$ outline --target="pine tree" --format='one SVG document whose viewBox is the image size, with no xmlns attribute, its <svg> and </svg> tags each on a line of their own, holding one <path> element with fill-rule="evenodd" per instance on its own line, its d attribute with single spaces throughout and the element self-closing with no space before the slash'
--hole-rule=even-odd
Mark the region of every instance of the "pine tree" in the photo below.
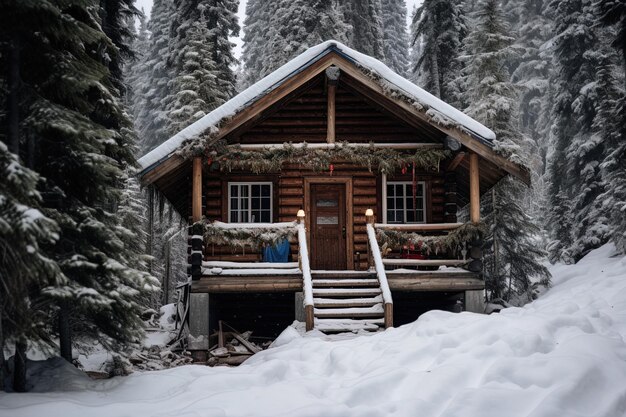
<svg viewBox="0 0 626 417">
<path fill-rule="evenodd" d="M 604 192 L 604 181 L 599 167 L 606 152 L 604 140 L 592 132 L 597 103 L 601 99 L 597 91 L 596 75 L 599 64 L 607 52 L 599 37 L 600 32 L 594 29 L 595 17 L 589 0 L 574 0 L 558 1 L 554 0 L 548 6 L 554 21 L 554 59 L 555 63 L 554 92 L 554 104 L 552 110 L 552 120 L 551 141 L 553 150 L 549 171 L 550 182 L 549 191 L 551 212 L 548 218 L 553 241 L 550 245 L 550 260 L 576 261 L 590 250 L 605 242 L 608 238 L 604 218 L 598 215 L 598 196 Z M 558 230 L 562 222 L 558 217 L 567 212 L 572 230 Z M 557 204 L 566 204 L 558 208 Z"/>
<path fill-rule="evenodd" d="M 425 0 L 421 7 L 414 14 L 411 26 L 411 45 L 416 49 L 415 60 L 412 64 L 413 79 L 421 86 L 434 95 L 453 105 L 460 106 L 460 94 L 456 80 L 462 68 L 462 64 L 459 60 L 467 30 L 463 9 L 455 0 Z"/>
<path fill-rule="evenodd" d="M 407 9 L 405 0 L 382 0 L 381 4 L 383 30 L 383 40 L 385 63 L 393 70 L 404 77 L 407 73 L 409 64 L 408 55 L 409 51 L 408 36 L 406 22 Z"/>
<path fill-rule="evenodd" d="M 505 154 L 513 161 L 523 163 L 533 150 L 532 141 L 520 133 L 517 123 L 517 93 L 511 82 L 505 63 L 513 54 L 512 46 L 513 40 L 497 0 L 482 0 L 477 5 L 476 21 L 468 37 L 466 70 L 469 89 L 466 93 L 472 105 L 465 110 L 468 114 L 494 130 L 497 137 L 494 149 Z M 535 239 L 539 231 L 533 220 L 526 214 L 527 209 L 522 207 L 523 195 L 522 185 L 509 178 L 497 186 L 484 205 L 485 219 L 490 231 L 486 241 L 486 277 L 492 297 L 504 297 L 510 302 L 515 299 L 522 303 L 534 298 L 535 288 L 533 278 L 544 285 L 549 285 L 549 271 L 538 261 L 544 254 L 537 246 Z"/>
<path fill-rule="evenodd" d="M 218 84 L 219 75 L 213 57 L 213 46 L 210 40 L 207 22 L 207 10 L 204 5 L 200 5 L 200 16 L 187 24 L 179 25 L 177 29 L 185 35 L 184 42 L 181 40 L 176 56 L 176 61 L 173 65 L 175 76 L 170 83 L 169 89 L 173 95 L 169 104 L 169 132 L 176 132 L 180 131 L 225 101 L 224 91 L 219 91 Z"/>
<path fill-rule="evenodd" d="M 383 21 L 381 4 L 381 0 L 357 0 L 357 1 L 342 3 L 345 21 L 351 28 L 351 36 L 349 36 L 349 45 L 358 51 L 381 60 L 385 58 Z"/>
<path fill-rule="evenodd" d="M 144 9 L 139 16 L 139 29 L 132 45 L 132 50 L 134 54 L 134 58 L 127 65 L 125 71 L 125 78 L 128 82 L 130 88 L 128 96 L 129 105 L 136 131 L 140 131 L 141 127 L 141 120 L 146 117 L 145 110 L 147 104 L 143 93 L 148 89 L 147 84 L 149 80 L 150 70 L 146 64 L 149 46 L 149 36 Z M 137 143 L 138 147 L 141 144 Z"/>
<path fill-rule="evenodd" d="M 133 94 L 139 95 L 142 104 L 136 118 L 136 125 L 140 139 L 140 147 L 141 153 L 147 153 L 170 137 L 169 120 L 164 100 L 169 94 L 168 84 L 173 77 L 170 65 L 170 29 L 174 15 L 173 1 L 168 0 L 154 0 L 151 16 L 146 28 L 150 34 L 147 52 L 138 65 L 149 71 L 146 77 L 142 77 L 141 88 Z"/>
<path fill-rule="evenodd" d="M 594 4 L 595 13 L 599 18 L 600 24 L 609 28 L 617 26 L 617 32 L 612 44 L 621 56 L 621 71 L 609 61 L 603 61 L 598 71 L 599 96 L 603 98 L 597 110 L 597 115 L 594 121 L 594 131 L 605 139 L 606 153 L 605 158 L 600 166 L 605 183 L 605 192 L 598 197 L 602 204 L 602 211 L 608 222 L 612 235 L 612 239 L 621 253 L 626 253 L 626 99 L 626 5 L 623 1 L 615 0 L 597 1 Z M 622 81 L 622 87 L 619 86 L 619 77 Z"/>
<path fill-rule="evenodd" d="M 67 278 L 69 290 L 51 292 L 58 301 L 69 305 L 74 318 L 79 319 L 80 330 L 109 346 L 137 341 L 143 333 L 139 300 L 155 284 L 150 276 L 135 269 L 123 244 L 123 237 L 127 232 L 119 223 L 114 211 L 121 195 L 125 169 L 134 163 L 131 127 L 120 101 L 120 93 L 108 68 L 117 47 L 103 32 L 97 8 L 88 7 L 80 0 L 64 2 L 63 7 L 47 1 L 13 3 L 3 8 L 12 19 L 2 19 L 2 33 L 20 33 L 22 45 L 22 57 L 19 68 L 22 90 L 20 129 L 22 139 L 32 151 L 33 167 L 41 177 L 41 189 L 45 190 L 42 212 L 57 223 L 60 231 L 58 241 L 45 250 Z"/>
<path fill-rule="evenodd" d="M 172 37 L 170 44 L 170 59 L 172 78 L 168 85 L 168 94 L 162 101 L 168 113 L 168 129 L 171 134 L 175 134 L 210 111 L 222 104 L 235 94 L 235 76 L 231 67 L 236 63 L 232 53 L 232 45 L 227 37 L 238 34 L 239 29 L 236 16 L 237 2 L 230 0 L 215 2 L 204 0 L 177 0 L 175 10 Z"/>
<path fill-rule="evenodd" d="M 37 189 L 39 177 L 36 173 L 22 165 L 15 154 L 10 152 L 4 143 L 0 141 L 0 174 L 4 180 L 0 182 L 0 251 L 2 258 L 0 265 L 0 285 L 3 289 L 0 293 L 0 391 L 5 379 L 4 349 L 6 341 L 13 340 L 21 343 L 25 341 L 38 342 L 45 341 L 49 343 L 50 336 L 45 325 L 50 310 L 43 301 L 49 293 L 58 293 L 65 284 L 65 278 L 56 264 L 45 251 L 45 247 L 58 240 L 58 225 L 40 211 L 41 196 Z"/>
<path fill-rule="evenodd" d="M 269 3 L 252 0 L 247 3 L 245 26 L 244 31 L 244 50 L 243 57 L 246 75 L 244 84 L 249 85 L 259 80 L 307 49 L 322 42 L 332 39 L 347 43 L 348 28 L 343 20 L 343 16 L 336 6 L 334 1 L 328 0 L 317 0 L 313 1 L 299 0 L 281 0 Z"/>
</svg>

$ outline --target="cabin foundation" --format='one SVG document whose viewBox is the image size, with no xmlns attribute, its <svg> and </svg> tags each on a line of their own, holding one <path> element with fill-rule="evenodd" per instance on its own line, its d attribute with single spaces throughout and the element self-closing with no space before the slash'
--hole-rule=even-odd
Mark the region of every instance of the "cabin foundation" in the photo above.
<svg viewBox="0 0 626 417">
<path fill-rule="evenodd" d="M 209 348 L 209 337 L 210 333 L 209 324 L 209 293 L 192 293 L 190 296 L 189 305 L 190 315 L 193 319 L 189 323 L 189 341 L 188 348 L 192 351 L 207 351 Z"/>
</svg>

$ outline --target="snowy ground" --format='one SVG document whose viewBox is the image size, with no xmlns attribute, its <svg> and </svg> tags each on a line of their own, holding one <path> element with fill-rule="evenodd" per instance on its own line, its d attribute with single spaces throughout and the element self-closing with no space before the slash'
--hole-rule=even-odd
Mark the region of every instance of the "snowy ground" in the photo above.
<svg viewBox="0 0 626 417">
<path fill-rule="evenodd" d="M 239 368 L 213 368 L 191 365 L 163 371 L 138 373 L 103 381 L 91 381 L 78 371 L 61 372 L 57 369 L 40 370 L 35 390 L 53 389 L 57 392 L 18 394 L 0 394 L 0 416 L 291 416 L 469 416 L 492 417 L 541 416 L 557 417 L 595 416 L 618 417 L 626 414 L 626 257 L 611 257 L 613 247 L 608 245 L 593 252 L 575 266 L 558 265 L 552 268 L 555 286 L 537 301 L 523 308 L 511 308 L 490 316 L 467 313 L 456 314 L 436 311 L 425 314 L 415 323 L 374 335 L 330 342 L 320 338 L 302 337 L 293 329 L 283 335 L 278 346 L 256 355 Z"/>
</svg>

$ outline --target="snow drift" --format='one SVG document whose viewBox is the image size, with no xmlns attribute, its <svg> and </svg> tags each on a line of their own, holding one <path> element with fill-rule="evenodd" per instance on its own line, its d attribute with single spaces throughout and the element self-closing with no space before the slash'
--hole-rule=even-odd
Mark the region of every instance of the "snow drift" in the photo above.
<svg viewBox="0 0 626 417">
<path fill-rule="evenodd" d="M 590 254 L 575 266 L 553 266 L 554 287 L 536 301 L 522 308 L 510 308 L 490 316 L 467 313 L 456 314 L 437 311 L 426 313 L 415 323 L 374 335 L 330 342 L 314 337 L 301 337 L 290 328 L 276 347 L 256 355 L 239 368 L 210 368 L 202 366 L 188 366 L 157 372 L 147 372 L 86 385 L 81 391 L 0 395 L 0 415 L 5 416 L 175 416 L 466 416 L 497 417 L 534 416 L 595 416 L 618 417 L 626 414 L 626 257 L 610 257 L 615 247 L 607 245 Z M 60 378 L 59 383 L 69 383 L 67 378 Z M 48 376 L 41 383 L 50 384 Z"/>
</svg>

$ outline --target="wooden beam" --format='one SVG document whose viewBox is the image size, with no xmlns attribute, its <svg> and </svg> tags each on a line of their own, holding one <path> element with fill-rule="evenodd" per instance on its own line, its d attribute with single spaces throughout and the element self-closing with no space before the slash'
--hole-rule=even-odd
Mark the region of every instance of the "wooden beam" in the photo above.
<svg viewBox="0 0 626 417">
<path fill-rule="evenodd" d="M 480 190 L 479 167 L 479 163 L 478 154 L 474 153 L 470 153 L 470 220 L 475 224 L 480 221 Z"/>
<path fill-rule="evenodd" d="M 327 143 L 335 143 L 335 126 L 336 120 L 335 113 L 336 105 L 335 107 L 336 84 L 328 82 L 327 92 Z"/>
<path fill-rule="evenodd" d="M 393 304 L 391 303 L 385 303 L 384 306 L 384 324 L 385 328 L 388 328 L 393 327 Z"/>
<path fill-rule="evenodd" d="M 314 326 L 314 306 L 312 305 L 306 305 L 305 308 L 305 325 L 306 331 L 310 331 L 313 330 Z"/>
<path fill-rule="evenodd" d="M 427 271 L 422 271 L 423 273 L 420 277 L 415 274 L 396 274 L 388 273 L 387 277 L 390 289 L 394 291 L 424 292 L 437 291 L 450 291 L 483 290 L 485 287 L 485 282 L 477 277 L 479 275 L 470 272 L 458 273 L 436 273 L 439 271 L 434 271 L 430 273 Z"/>
<path fill-rule="evenodd" d="M 365 142 L 363 143 L 349 143 L 345 145 L 351 148 L 358 148 L 374 146 L 376 148 L 406 150 L 421 149 L 442 149 L 444 145 L 437 143 L 373 143 Z M 285 147 L 285 143 L 269 143 L 265 144 L 248 144 L 228 145 L 231 146 L 238 146 L 243 150 L 248 150 L 281 149 Z M 331 149 L 344 145 L 340 145 L 332 143 L 306 143 L 307 149 Z M 297 149 L 305 146 L 305 143 L 294 143 L 290 145 Z"/>
<path fill-rule="evenodd" d="M 462 223 L 434 223 L 412 224 L 390 224 L 376 223 L 374 227 L 388 230 L 411 231 L 442 231 L 453 230 L 458 228 L 464 224 Z"/>
<path fill-rule="evenodd" d="M 193 158 L 192 192 L 192 220 L 194 223 L 202 219 L 202 157 L 198 156 Z"/>
<path fill-rule="evenodd" d="M 465 157 L 465 152 L 459 152 L 446 167 L 446 171 L 450 172 L 455 170 L 463 160 Z"/>
</svg>

